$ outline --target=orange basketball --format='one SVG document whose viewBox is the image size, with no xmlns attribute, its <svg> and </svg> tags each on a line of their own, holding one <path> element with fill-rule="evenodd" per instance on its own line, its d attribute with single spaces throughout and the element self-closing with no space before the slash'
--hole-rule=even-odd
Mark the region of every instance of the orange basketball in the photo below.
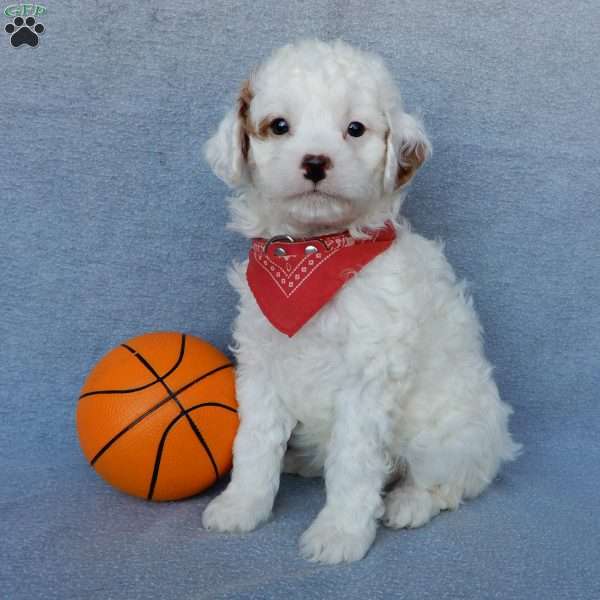
<svg viewBox="0 0 600 600">
<path fill-rule="evenodd" d="M 136 337 L 113 349 L 98 362 L 85 381 L 78 401 L 76 421 L 80 444 L 86 458 L 100 476 L 120 490 L 148 500 L 174 500 L 188 497 L 203 491 L 231 469 L 233 441 L 238 427 L 238 419 L 233 365 L 224 354 L 208 343 L 190 335 L 173 332 L 154 332 Z"/>
</svg>

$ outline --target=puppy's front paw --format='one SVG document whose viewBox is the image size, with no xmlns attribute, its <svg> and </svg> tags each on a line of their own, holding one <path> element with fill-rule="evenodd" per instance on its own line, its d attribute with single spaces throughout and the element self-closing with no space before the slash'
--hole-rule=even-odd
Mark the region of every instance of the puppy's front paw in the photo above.
<svg viewBox="0 0 600 600">
<path fill-rule="evenodd" d="M 300 539 L 300 552 L 304 558 L 311 561 L 332 564 L 343 562 L 352 562 L 363 558 L 372 544 L 376 533 L 376 525 L 374 521 L 361 529 L 346 530 L 343 526 L 324 511 L 322 511 L 312 524 L 303 534 Z"/>
<path fill-rule="evenodd" d="M 202 516 L 202 524 L 204 528 L 211 531 L 228 532 L 247 532 L 253 530 L 261 523 L 267 520 L 271 514 L 272 502 L 262 498 L 230 493 L 226 490 L 207 505 Z"/>
</svg>

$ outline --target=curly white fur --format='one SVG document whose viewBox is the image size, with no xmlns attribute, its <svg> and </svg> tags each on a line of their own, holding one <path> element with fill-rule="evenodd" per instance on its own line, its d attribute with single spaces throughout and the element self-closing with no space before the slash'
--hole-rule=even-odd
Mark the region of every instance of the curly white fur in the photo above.
<svg viewBox="0 0 600 600">
<path fill-rule="evenodd" d="M 215 173 L 238 191 L 230 200 L 232 219 L 228 226 L 250 238 L 279 235 L 308 236 L 348 229 L 355 238 L 364 237 L 361 227 L 381 227 L 387 218 L 395 223 L 398 235 L 391 247 L 366 266 L 291 339 L 274 328 L 261 313 L 245 280 L 246 261 L 232 265 L 228 279 L 241 297 L 234 330 L 237 393 L 241 422 L 234 446 L 234 464 L 230 486 L 205 509 L 202 522 L 208 530 L 249 531 L 270 517 L 282 470 L 306 476 L 324 475 L 328 501 L 299 542 L 304 557 L 330 563 L 362 559 L 374 540 L 378 520 L 391 527 L 418 527 L 445 509 L 456 509 L 462 499 L 475 497 L 491 482 L 503 461 L 514 459 L 519 449 L 506 428 L 511 409 L 501 401 L 482 348 L 480 324 L 467 294 L 446 260 L 441 246 L 414 233 L 399 213 L 407 183 L 432 150 L 420 121 L 404 112 L 396 86 L 380 59 L 338 41 L 331 43 L 307 40 L 278 49 L 250 78 L 240 104 L 226 115 L 214 137 L 205 145 L 205 154 Z M 306 153 L 329 155 L 334 165 L 317 185 L 305 178 L 300 163 Z M 276 118 L 286 118 L 290 132 L 276 136 L 263 126 Z M 356 120 L 367 126 L 363 136 L 346 135 L 347 124 Z"/>
</svg>

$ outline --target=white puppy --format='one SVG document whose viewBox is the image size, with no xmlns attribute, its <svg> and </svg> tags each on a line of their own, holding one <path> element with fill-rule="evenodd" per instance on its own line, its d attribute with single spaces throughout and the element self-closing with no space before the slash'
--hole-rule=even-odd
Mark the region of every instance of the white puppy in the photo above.
<svg viewBox="0 0 600 600">
<path fill-rule="evenodd" d="M 445 259 L 441 245 L 414 234 L 399 213 L 408 182 L 431 151 L 421 122 L 403 111 L 400 95 L 381 59 L 340 42 L 329 43 L 307 40 L 278 49 L 243 85 L 237 106 L 227 114 L 204 150 L 214 172 L 238 193 L 230 199 L 232 220 L 227 226 L 253 239 L 251 253 L 256 252 L 255 289 L 249 286 L 248 260 L 231 268 L 227 277 L 241 297 L 233 333 L 237 361 L 236 382 L 241 422 L 234 446 L 234 463 L 230 485 L 203 512 L 203 527 L 219 531 L 250 531 L 270 517 L 282 472 L 326 477 L 327 503 L 300 540 L 301 553 L 308 559 L 331 563 L 361 559 L 374 541 L 378 519 L 391 528 L 420 527 L 442 510 L 457 508 L 462 499 L 476 497 L 493 479 L 503 461 L 514 459 L 519 449 L 506 428 L 511 409 L 501 401 L 482 350 L 481 329 L 470 300 Z M 307 318 L 305 303 L 289 304 L 294 298 L 287 286 L 310 290 L 310 297 L 321 294 L 335 279 L 323 262 L 341 248 L 368 249 L 387 223 L 396 236 L 364 265 L 346 270 L 343 285 Z"/>
</svg>

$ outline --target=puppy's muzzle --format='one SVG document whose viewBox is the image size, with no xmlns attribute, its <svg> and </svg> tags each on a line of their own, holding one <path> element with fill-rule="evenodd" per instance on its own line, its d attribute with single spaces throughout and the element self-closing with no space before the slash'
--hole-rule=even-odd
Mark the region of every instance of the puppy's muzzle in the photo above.
<svg viewBox="0 0 600 600">
<path fill-rule="evenodd" d="M 302 158 L 301 167 L 305 172 L 304 177 L 312 181 L 316 184 L 317 183 L 326 177 L 326 171 L 333 166 L 330 158 L 325 155 L 319 155 L 307 154 Z"/>
</svg>

